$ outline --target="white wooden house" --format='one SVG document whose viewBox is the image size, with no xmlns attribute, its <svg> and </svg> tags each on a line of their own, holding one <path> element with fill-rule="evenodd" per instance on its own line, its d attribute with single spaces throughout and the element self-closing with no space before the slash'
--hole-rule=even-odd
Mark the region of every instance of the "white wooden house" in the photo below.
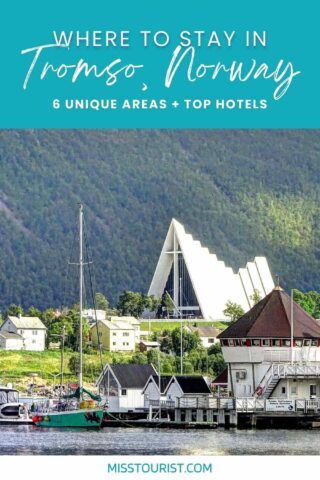
<svg viewBox="0 0 320 480">
<path fill-rule="evenodd" d="M 144 404 L 147 409 L 150 406 L 159 406 L 159 396 L 160 398 L 161 404 L 167 404 L 167 400 L 166 391 L 169 384 L 173 376 L 160 376 L 160 384 L 161 396 L 159 393 L 159 376 L 156 374 L 154 374 L 149 377 L 145 386 L 143 390 L 144 400 Z"/>
<path fill-rule="evenodd" d="M 97 382 L 97 386 L 101 394 L 105 396 L 111 412 L 124 412 L 129 410 L 144 409 L 144 399 L 143 390 L 147 381 L 151 375 L 158 375 L 153 366 L 149 364 L 145 365 L 133 364 L 117 364 L 115 365 L 106 365 Z"/>
<path fill-rule="evenodd" d="M 18 334 L 5 331 L 0 331 L 0 349 L 9 350 L 22 350 L 23 348 L 23 340 L 22 336 Z"/>
<path fill-rule="evenodd" d="M 15 334 L 21 336 L 23 340 L 20 349 L 31 351 L 43 351 L 45 348 L 46 328 L 45 326 L 38 317 L 8 316 L 8 317 L 0 328 L 0 332 L 7 332 Z"/>
<path fill-rule="evenodd" d="M 214 344 L 219 342 L 220 341 L 216 338 L 220 332 L 215 327 L 211 326 L 202 325 L 200 326 L 194 326 L 186 327 L 187 330 L 191 332 L 197 333 L 199 336 L 202 344 L 205 348 L 209 348 L 210 347 Z"/>
<path fill-rule="evenodd" d="M 196 376 L 184 375 L 186 376 L 175 375 L 171 379 L 165 391 L 167 401 L 174 402 L 176 407 L 187 408 L 198 408 L 207 406 L 211 392 L 206 380 L 203 376 Z"/>
<path fill-rule="evenodd" d="M 130 352 L 135 351 L 136 339 L 135 341 L 136 331 L 133 324 L 123 321 L 110 320 L 106 319 L 97 321 L 98 329 L 96 324 L 92 324 L 90 330 L 91 341 L 93 346 L 98 347 L 98 334 L 102 348 L 111 352 L 124 351 Z"/>
</svg>

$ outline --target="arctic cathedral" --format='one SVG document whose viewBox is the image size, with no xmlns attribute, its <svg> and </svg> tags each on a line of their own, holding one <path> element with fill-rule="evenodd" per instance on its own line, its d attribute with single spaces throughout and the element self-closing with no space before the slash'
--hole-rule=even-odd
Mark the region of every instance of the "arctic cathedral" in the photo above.
<svg viewBox="0 0 320 480">
<path fill-rule="evenodd" d="M 274 287 L 273 279 L 266 258 L 260 256 L 249 262 L 236 273 L 214 254 L 209 252 L 208 248 L 202 246 L 200 242 L 194 239 L 191 234 L 186 233 L 184 226 L 176 220 L 172 219 L 155 271 L 148 293 L 160 299 L 165 291 L 170 295 L 175 309 L 174 316 L 186 318 L 198 317 L 210 320 L 221 320 L 225 319 L 223 312 L 228 301 L 234 302 L 242 306 L 245 312 L 253 306 L 252 297 L 256 291 L 262 297 L 266 296 Z"/>
</svg>

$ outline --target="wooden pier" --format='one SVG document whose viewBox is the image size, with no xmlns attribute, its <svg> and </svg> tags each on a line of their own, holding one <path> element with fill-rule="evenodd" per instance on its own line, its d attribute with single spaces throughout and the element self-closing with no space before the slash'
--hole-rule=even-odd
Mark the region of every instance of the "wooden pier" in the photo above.
<svg viewBox="0 0 320 480">
<path fill-rule="evenodd" d="M 138 411 L 132 411 L 117 413 L 106 413 L 103 426 L 115 426 L 171 428 L 196 428 L 207 429 L 219 427 L 230 428 L 320 428 L 320 399 L 311 400 L 301 399 L 293 400 L 277 399 L 241 398 L 211 398 L 205 402 L 187 400 L 176 404 L 162 402 L 160 410 L 155 401 L 148 409 Z"/>
</svg>

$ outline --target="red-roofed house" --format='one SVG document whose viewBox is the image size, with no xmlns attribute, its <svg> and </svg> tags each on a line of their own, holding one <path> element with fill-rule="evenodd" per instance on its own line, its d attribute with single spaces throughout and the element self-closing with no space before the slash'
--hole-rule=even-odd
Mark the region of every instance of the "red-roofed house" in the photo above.
<svg viewBox="0 0 320 480">
<path fill-rule="evenodd" d="M 276 288 L 237 321 L 217 336 L 220 340 L 225 361 L 228 365 L 228 387 L 231 394 L 238 397 L 261 396 L 267 398 L 309 398 L 320 397 L 320 323 L 309 315 L 297 304 L 293 301 L 291 309 L 291 299 L 280 287 Z M 290 342 L 293 337 L 293 346 Z"/>
</svg>

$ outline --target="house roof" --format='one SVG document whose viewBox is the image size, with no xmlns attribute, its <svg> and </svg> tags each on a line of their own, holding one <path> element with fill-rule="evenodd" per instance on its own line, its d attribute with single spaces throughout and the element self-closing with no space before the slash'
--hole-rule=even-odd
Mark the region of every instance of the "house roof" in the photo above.
<svg viewBox="0 0 320 480">
<path fill-rule="evenodd" d="M 228 383 L 228 370 L 227 368 L 221 372 L 213 381 L 212 384 L 215 385 L 227 385 Z"/>
<path fill-rule="evenodd" d="M 232 325 L 218 335 L 218 339 L 233 338 L 290 338 L 291 334 L 291 298 L 281 288 L 277 287 Z M 294 338 L 320 338 L 320 324 L 300 307 L 296 302 L 293 302 L 293 334 Z"/>
<path fill-rule="evenodd" d="M 13 339 L 22 340 L 23 342 L 23 337 L 20 335 L 15 333 L 4 331 L 0 331 L 0 337 L 2 337 L 6 339 Z"/>
<path fill-rule="evenodd" d="M 125 321 L 113 321 L 100 319 L 99 321 L 98 319 L 98 323 L 101 323 L 111 330 L 134 330 L 134 326 L 132 324 L 124 322 Z M 94 324 L 90 327 L 92 328 L 96 328 L 96 324 Z"/>
<path fill-rule="evenodd" d="M 149 377 L 157 373 L 152 365 L 148 364 L 147 365 L 133 364 L 117 364 L 113 365 L 110 365 L 111 368 L 122 388 L 143 388 L 145 385 Z"/>
<path fill-rule="evenodd" d="M 191 326 L 190 329 L 195 332 L 198 332 L 199 336 L 202 337 L 217 337 L 218 333 L 219 335 L 219 330 L 212 326 Z"/>
<path fill-rule="evenodd" d="M 210 389 L 205 380 L 204 377 L 200 376 L 174 376 L 182 391 L 187 394 L 192 393 L 211 393 Z"/>
<path fill-rule="evenodd" d="M 159 342 L 155 341 L 151 341 L 141 340 L 140 343 L 141 344 L 145 345 L 147 347 L 159 347 Z"/>
<path fill-rule="evenodd" d="M 108 315 L 107 320 L 114 322 L 123 322 L 128 323 L 134 325 L 140 325 L 141 322 L 136 318 L 132 316 L 109 316 Z"/>
<path fill-rule="evenodd" d="M 170 376 L 161 376 L 160 379 L 161 394 L 163 394 L 164 393 L 172 378 L 171 374 Z M 152 377 L 158 388 L 159 382 L 159 376 L 157 375 L 152 375 Z"/>
<path fill-rule="evenodd" d="M 46 330 L 46 327 L 38 317 L 27 317 L 19 316 L 21 317 L 13 316 L 8 316 L 8 319 L 14 324 L 16 328 L 25 329 L 39 329 Z"/>
</svg>

